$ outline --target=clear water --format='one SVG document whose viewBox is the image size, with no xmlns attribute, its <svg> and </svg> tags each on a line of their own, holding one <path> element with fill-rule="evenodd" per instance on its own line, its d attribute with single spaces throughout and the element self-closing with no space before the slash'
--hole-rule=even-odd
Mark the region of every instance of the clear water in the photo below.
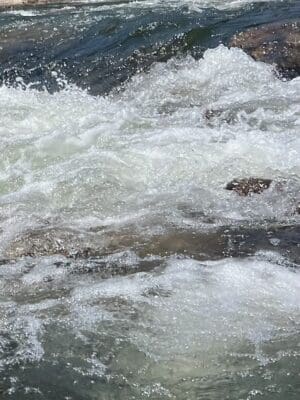
<svg viewBox="0 0 300 400">
<path fill-rule="evenodd" d="M 240 50 L 225 47 L 233 33 L 254 23 L 292 17 L 300 10 L 297 2 L 174 2 L 154 2 L 113 3 L 9 12 L 0 14 L 1 79 L 0 106 L 0 397 L 4 399 L 286 399 L 298 399 L 300 392 L 300 341 L 299 216 L 294 212 L 299 202 L 300 174 L 300 79 L 281 80 L 272 66 L 254 61 Z M 251 176 L 274 179 L 270 189 L 246 199 L 223 189 L 232 178 Z"/>
<path fill-rule="evenodd" d="M 168 257 L 147 261 L 159 264 L 150 272 L 138 272 L 131 275 L 102 279 L 97 272 L 85 274 L 80 263 L 64 264 L 64 257 L 57 257 L 32 260 L 26 259 L 1 268 L 1 372 L 4 398 L 91 398 L 145 398 L 158 399 L 177 398 L 182 399 L 217 398 L 242 399 L 253 398 L 283 398 L 296 399 L 299 394 L 299 285 L 299 270 L 290 269 L 283 260 L 274 253 L 259 253 L 254 257 L 243 259 L 225 259 L 218 261 L 199 262 L 186 257 Z M 132 253 L 121 253 L 101 260 L 107 263 L 116 262 L 133 268 L 142 261 Z"/>
</svg>

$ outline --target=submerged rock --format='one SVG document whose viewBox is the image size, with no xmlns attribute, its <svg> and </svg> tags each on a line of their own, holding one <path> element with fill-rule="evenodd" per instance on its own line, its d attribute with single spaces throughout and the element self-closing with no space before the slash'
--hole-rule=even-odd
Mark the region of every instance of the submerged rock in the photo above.
<svg viewBox="0 0 300 400">
<path fill-rule="evenodd" d="M 30 232 L 12 243 L 6 253 L 0 256 L 0 272 L 2 265 L 12 265 L 21 258 L 30 257 L 29 266 L 33 263 L 40 263 L 42 257 L 48 257 L 55 256 L 52 263 L 58 268 L 68 268 L 69 272 L 74 274 L 97 273 L 103 278 L 118 275 L 123 275 L 150 270 L 159 266 L 166 257 L 186 257 L 201 261 L 208 260 L 218 260 L 227 257 L 247 257 L 255 254 L 260 251 L 273 251 L 275 246 L 278 253 L 288 258 L 290 262 L 299 264 L 300 260 L 299 244 L 300 240 L 300 225 L 296 224 L 283 226 L 279 223 L 266 226 L 254 225 L 225 226 L 206 232 L 197 232 L 193 230 L 174 229 L 152 236 L 142 235 L 138 236 L 135 232 L 129 232 L 125 235 L 119 232 L 110 232 L 108 237 L 101 239 L 98 235 L 93 241 L 91 237 L 78 238 L 74 232 L 60 232 L 56 230 Z"/>
<path fill-rule="evenodd" d="M 269 188 L 273 180 L 269 179 L 256 178 L 250 177 L 252 178 L 236 179 L 235 179 L 230 182 L 226 185 L 226 189 L 228 190 L 232 190 L 239 194 L 241 196 L 246 196 L 250 195 L 254 193 L 258 194 Z"/>
<path fill-rule="evenodd" d="M 242 49 L 256 60 L 261 61 L 275 65 L 280 72 L 289 77 L 294 77 L 300 75 L 300 19 L 283 23 L 276 23 L 268 24 L 249 29 L 234 36 L 231 40 L 229 44 L 234 47 L 238 47 Z"/>
</svg>

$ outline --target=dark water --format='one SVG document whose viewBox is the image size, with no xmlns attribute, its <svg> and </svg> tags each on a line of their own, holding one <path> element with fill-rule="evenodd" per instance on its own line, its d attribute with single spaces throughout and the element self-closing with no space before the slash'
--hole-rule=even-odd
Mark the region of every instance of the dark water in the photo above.
<svg viewBox="0 0 300 400">
<path fill-rule="evenodd" d="M 300 237 L 298 207 L 300 183 L 300 80 L 280 80 L 271 67 L 254 61 L 241 51 L 224 47 L 234 33 L 262 23 L 293 19 L 300 14 L 300 1 L 244 2 L 214 1 L 213 6 L 201 1 L 115 2 L 21 9 L 0 13 L 0 237 L 0 400 L 68 400 L 140 400 L 145 399 L 208 400 L 298 400 L 300 396 Z M 234 178 L 254 175 L 274 179 L 269 190 L 245 199 L 225 190 L 225 185 Z"/>
<path fill-rule="evenodd" d="M 53 7 L 42 7 L 30 17 L 30 10 L 27 16 L 1 13 L 0 18 L 0 26 L 1 30 L 0 77 L 2 83 L 16 84 L 16 78 L 23 78 L 24 84 L 33 83 L 33 87 L 46 88 L 51 91 L 59 89 L 64 83 L 58 83 L 52 71 L 58 72 L 70 82 L 88 89 L 91 94 L 105 94 L 128 79 L 138 71 L 147 70 L 153 62 L 166 61 L 174 56 L 184 56 L 189 53 L 196 58 L 201 57 L 207 48 L 215 47 L 221 43 L 227 44 L 234 33 L 259 24 L 291 19 L 300 14 L 300 6 L 298 1 L 279 2 L 246 3 L 245 7 L 220 10 L 205 7 L 201 12 L 195 12 L 179 2 L 177 7 L 171 7 L 167 4 L 158 6 L 134 4 L 129 7 L 110 7 L 102 4 L 74 6 L 70 9 Z"/>
</svg>

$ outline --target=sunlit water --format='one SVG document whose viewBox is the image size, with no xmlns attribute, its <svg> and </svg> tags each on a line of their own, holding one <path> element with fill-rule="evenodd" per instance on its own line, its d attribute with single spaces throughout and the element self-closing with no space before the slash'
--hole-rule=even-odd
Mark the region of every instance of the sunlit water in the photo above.
<svg viewBox="0 0 300 400">
<path fill-rule="evenodd" d="M 252 4 L 248 2 L 200 1 L 143 1 L 68 8 L 47 8 L 1 13 L 1 80 L 5 83 L 0 90 L 0 397 L 4 399 L 255 399 L 298 399 L 300 394 L 300 341 L 299 216 L 296 211 L 300 200 L 300 79 L 282 80 L 272 66 L 256 62 L 240 50 L 226 48 L 227 40 L 234 31 L 251 25 L 256 17 L 262 22 L 275 20 L 277 9 L 288 18 L 299 9 L 297 2 Z M 274 179 L 270 188 L 258 196 L 242 197 L 224 188 L 230 180 L 251 176 Z"/>
</svg>

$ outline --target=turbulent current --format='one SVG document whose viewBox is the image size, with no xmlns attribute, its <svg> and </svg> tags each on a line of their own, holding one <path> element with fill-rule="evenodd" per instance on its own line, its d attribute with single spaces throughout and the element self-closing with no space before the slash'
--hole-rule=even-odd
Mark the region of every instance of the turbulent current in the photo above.
<svg viewBox="0 0 300 400">
<path fill-rule="evenodd" d="M 255 61 L 241 50 L 227 46 L 233 34 L 256 24 L 292 18 L 300 12 L 299 2 L 157 0 L 130 2 L 111 1 L 2 11 L 0 17 L 0 399 L 9 399 L 114 399 L 242 400 L 259 399 L 297 400 L 300 396 L 300 234 L 298 209 L 300 201 L 300 78 L 288 80 L 280 76 L 274 66 Z M 253 177 L 272 179 L 270 189 L 246 198 L 224 188 L 231 179 Z"/>
</svg>

